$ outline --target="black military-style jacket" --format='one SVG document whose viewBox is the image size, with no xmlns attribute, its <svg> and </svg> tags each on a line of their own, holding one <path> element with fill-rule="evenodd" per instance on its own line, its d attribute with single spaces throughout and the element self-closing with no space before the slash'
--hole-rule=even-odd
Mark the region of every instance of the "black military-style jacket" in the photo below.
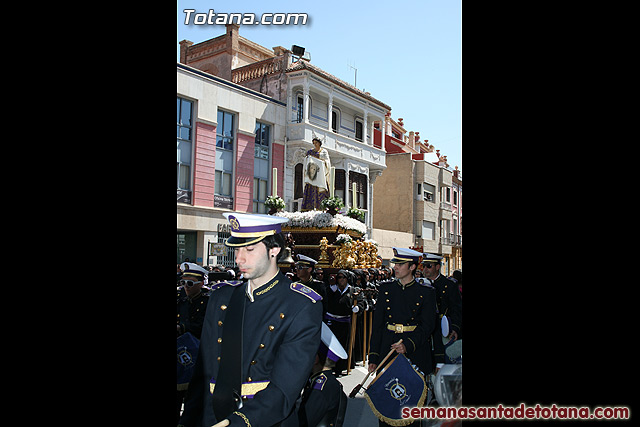
<svg viewBox="0 0 640 427">
<path fill-rule="evenodd" d="M 450 330 L 453 330 L 459 333 L 462 322 L 462 299 L 457 284 L 441 274 L 432 284 L 436 291 L 436 301 L 438 309 L 440 315 L 446 314 L 449 321 Z"/>
<path fill-rule="evenodd" d="M 225 315 L 234 289 L 240 285 L 245 293 L 244 327 L 242 333 L 242 406 L 229 416 L 230 426 L 274 426 L 291 414 L 296 400 L 304 386 L 312 367 L 320 343 L 322 308 L 319 295 L 312 290 L 298 283 L 293 283 L 283 274 L 279 272 L 275 277 L 249 295 L 247 291 L 250 284 L 238 281 L 219 283 L 212 289 L 205 318 L 197 362 L 186 398 L 181 424 L 187 427 L 198 426 L 211 426 L 222 420 L 216 420 L 213 410 L 212 397 L 220 361 L 225 355 L 221 354 L 224 327 L 234 327 L 225 324 Z"/>
<path fill-rule="evenodd" d="M 177 324 L 180 328 L 178 332 L 178 336 L 183 334 L 189 332 L 197 338 L 200 339 L 209 296 L 208 291 L 207 293 L 204 288 L 200 293 L 192 298 L 186 296 L 186 293 L 177 299 Z"/>
<path fill-rule="evenodd" d="M 323 313 L 323 317 L 327 310 L 327 294 L 324 282 L 315 279 L 311 279 L 307 282 L 298 281 L 307 287 L 312 289 L 318 294 L 322 297 Z"/>
<path fill-rule="evenodd" d="M 449 321 L 449 330 L 460 334 L 460 328 L 462 324 L 462 299 L 457 284 L 441 274 L 432 283 L 435 289 L 436 295 L 436 300 L 439 314 L 434 335 L 434 355 L 436 363 L 445 363 L 445 358 L 444 354 L 445 352 L 441 327 L 441 319 L 442 315 L 446 315 Z"/>
<path fill-rule="evenodd" d="M 334 425 L 339 414 L 340 404 L 341 397 L 345 401 L 347 398 L 343 390 L 342 384 L 338 381 L 330 370 L 326 370 L 312 375 L 305 386 L 300 407 L 298 411 L 298 421 L 300 427 L 310 427 Z"/>
<path fill-rule="evenodd" d="M 423 285 L 414 280 L 403 286 L 397 278 L 381 283 L 373 317 L 372 332 L 370 344 L 369 363 L 378 364 L 388 353 L 391 349 L 391 345 L 402 338 L 407 351 L 405 355 L 426 374 L 431 373 L 435 365 L 431 356 L 431 345 L 430 338 L 434 330 L 437 317 L 435 290 L 429 285 Z"/>
</svg>

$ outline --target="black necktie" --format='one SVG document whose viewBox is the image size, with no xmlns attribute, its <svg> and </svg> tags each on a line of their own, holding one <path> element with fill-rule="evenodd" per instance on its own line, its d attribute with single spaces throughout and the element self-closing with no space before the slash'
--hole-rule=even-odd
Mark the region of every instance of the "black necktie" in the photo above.
<svg viewBox="0 0 640 427">
<path fill-rule="evenodd" d="M 218 422 L 222 421 L 237 409 L 238 402 L 241 397 L 242 355 L 242 343 L 245 294 L 245 286 L 237 286 L 232 294 L 224 321 L 224 327 L 222 336 L 221 357 L 214 391 L 212 397 L 214 413 Z"/>
</svg>

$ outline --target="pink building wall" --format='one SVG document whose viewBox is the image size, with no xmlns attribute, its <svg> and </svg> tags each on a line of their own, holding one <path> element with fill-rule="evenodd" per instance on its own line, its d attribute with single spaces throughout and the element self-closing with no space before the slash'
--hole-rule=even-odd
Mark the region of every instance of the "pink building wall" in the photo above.
<svg viewBox="0 0 640 427">
<path fill-rule="evenodd" d="M 272 167 L 277 169 L 277 195 L 284 199 L 284 182 L 285 178 L 284 155 L 284 146 L 277 144 L 273 144 L 272 149 Z M 271 193 L 268 194 L 271 195 Z"/>
<path fill-rule="evenodd" d="M 252 212 L 253 206 L 253 190 L 254 168 L 254 155 L 255 137 L 238 132 L 236 140 L 236 183 L 234 203 L 234 210 L 241 212 Z"/>
<path fill-rule="evenodd" d="M 215 173 L 216 133 L 216 127 L 196 121 L 194 144 L 194 159 L 193 206 L 214 207 Z M 252 212 L 253 206 L 254 154 L 255 138 L 238 132 L 236 140 L 236 157 L 235 172 L 236 178 L 234 196 L 234 210 L 241 212 Z M 280 197 L 284 196 L 285 165 L 284 158 L 284 145 L 273 144 L 272 151 L 272 167 L 277 169 L 277 192 Z"/>
<path fill-rule="evenodd" d="M 194 150 L 195 154 L 194 169 L 193 196 L 193 205 L 213 207 L 214 192 L 215 164 L 216 134 L 216 127 L 211 125 L 205 124 L 200 122 L 196 122 Z"/>
</svg>

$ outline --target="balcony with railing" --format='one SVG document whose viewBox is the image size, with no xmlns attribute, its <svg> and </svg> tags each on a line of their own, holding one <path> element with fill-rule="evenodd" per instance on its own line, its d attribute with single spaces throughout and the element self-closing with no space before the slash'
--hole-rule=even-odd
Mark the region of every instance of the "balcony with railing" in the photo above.
<svg viewBox="0 0 640 427">
<path fill-rule="evenodd" d="M 452 233 L 444 233 L 443 237 L 442 235 L 441 238 L 441 244 L 446 245 L 453 245 L 455 241 L 455 235 Z"/>
<path fill-rule="evenodd" d="M 287 65 L 285 56 L 275 56 L 275 57 L 249 64 L 232 70 L 232 83 L 241 83 L 245 81 L 252 80 L 267 75 L 283 71 Z"/>
</svg>

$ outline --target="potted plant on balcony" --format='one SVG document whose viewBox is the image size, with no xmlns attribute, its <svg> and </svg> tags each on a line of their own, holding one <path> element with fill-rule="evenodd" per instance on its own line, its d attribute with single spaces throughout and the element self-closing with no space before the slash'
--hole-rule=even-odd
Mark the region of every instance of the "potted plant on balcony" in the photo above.
<svg viewBox="0 0 640 427">
<path fill-rule="evenodd" d="M 268 196 L 265 202 L 265 206 L 270 209 L 269 210 L 268 214 L 272 215 L 279 211 L 282 211 L 285 207 L 285 203 L 283 199 L 281 197 L 277 196 Z"/>
<path fill-rule="evenodd" d="M 346 215 L 359 221 L 363 223 L 365 222 L 365 213 L 362 211 L 356 208 L 351 207 L 347 210 Z"/>
<path fill-rule="evenodd" d="M 337 214 L 338 210 L 344 207 L 344 203 L 340 197 L 335 196 L 331 197 L 325 199 L 321 201 L 321 206 L 326 209 L 329 214 L 333 215 Z"/>
</svg>

